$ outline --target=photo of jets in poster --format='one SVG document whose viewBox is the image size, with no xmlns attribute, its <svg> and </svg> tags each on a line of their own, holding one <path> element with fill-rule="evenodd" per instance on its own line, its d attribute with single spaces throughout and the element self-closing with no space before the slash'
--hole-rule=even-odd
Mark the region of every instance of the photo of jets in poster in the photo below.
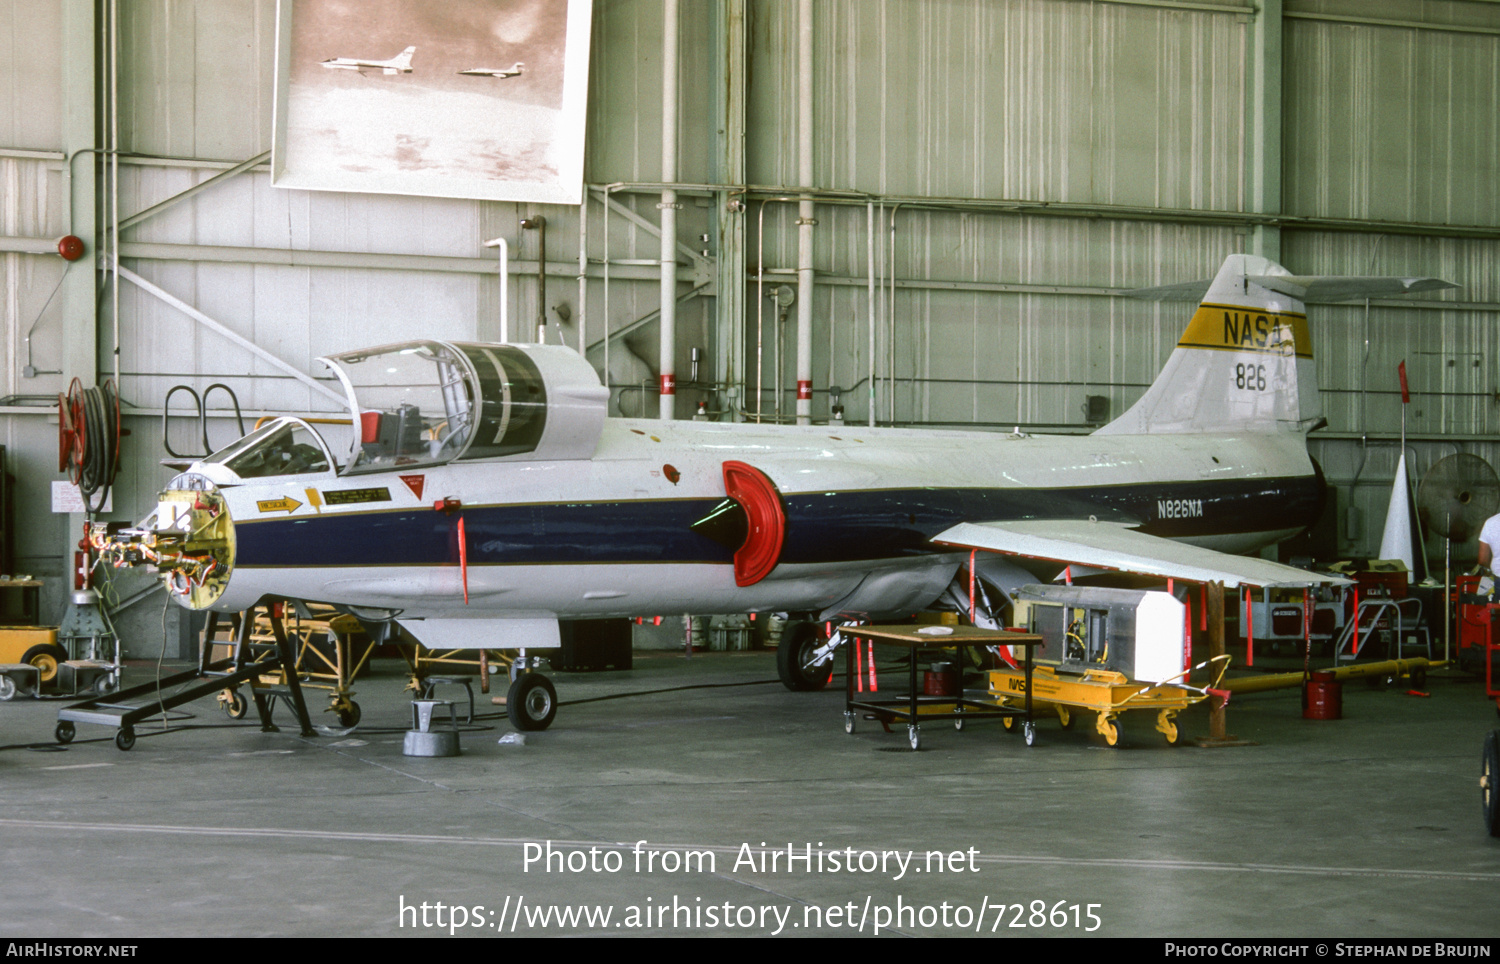
<svg viewBox="0 0 1500 964">
<path fill-rule="evenodd" d="M 575 204 L 581 197 L 591 0 L 458 0 L 437 4 L 414 0 L 281 0 L 278 4 L 277 84 L 273 179 L 278 187 Z"/>
</svg>

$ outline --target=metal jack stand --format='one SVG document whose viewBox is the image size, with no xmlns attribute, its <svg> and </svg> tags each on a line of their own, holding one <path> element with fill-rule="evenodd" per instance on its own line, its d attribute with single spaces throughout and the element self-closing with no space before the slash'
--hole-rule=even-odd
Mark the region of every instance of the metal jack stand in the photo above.
<svg viewBox="0 0 1500 964">
<path fill-rule="evenodd" d="M 55 736 L 59 744 L 73 741 L 77 722 L 118 727 L 114 743 L 123 752 L 135 746 L 135 725 L 147 719 L 163 715 L 171 709 L 242 682 L 250 682 L 263 733 L 279 730 L 272 722 L 268 691 L 253 685 L 262 674 L 283 671 L 288 682 L 287 693 L 296 711 L 302 737 L 314 736 L 296 673 L 296 656 L 287 638 L 283 622 L 281 604 L 268 606 L 276 644 L 252 646 L 250 640 L 254 619 L 254 608 L 244 614 L 237 635 L 234 657 L 211 663 L 209 646 L 204 647 L 198 668 L 122 690 L 109 699 L 95 698 L 59 710 Z M 144 697 L 145 703 L 129 702 Z"/>
<path fill-rule="evenodd" d="M 104 696 L 119 687 L 121 670 L 119 641 L 101 610 L 99 595 L 92 588 L 72 592 L 70 602 L 58 631 L 58 642 L 68 654 L 75 671 L 107 669 L 106 673 L 97 676 L 93 684 L 99 696 Z"/>
</svg>

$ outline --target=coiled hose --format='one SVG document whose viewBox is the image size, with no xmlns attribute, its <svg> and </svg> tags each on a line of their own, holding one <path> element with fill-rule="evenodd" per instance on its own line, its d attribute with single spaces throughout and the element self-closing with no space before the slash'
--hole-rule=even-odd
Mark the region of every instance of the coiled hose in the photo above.
<svg viewBox="0 0 1500 964">
<path fill-rule="evenodd" d="M 66 395 L 59 395 L 59 471 L 68 471 L 72 482 L 79 488 L 88 514 L 93 517 L 106 503 L 118 468 L 120 431 L 119 398 L 112 379 L 99 387 L 85 388 L 75 377 Z"/>
</svg>

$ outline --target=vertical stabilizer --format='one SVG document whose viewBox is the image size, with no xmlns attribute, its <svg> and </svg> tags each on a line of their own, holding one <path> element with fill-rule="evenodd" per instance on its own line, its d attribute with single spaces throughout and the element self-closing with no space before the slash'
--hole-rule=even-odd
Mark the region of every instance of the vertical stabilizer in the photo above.
<svg viewBox="0 0 1500 964">
<path fill-rule="evenodd" d="M 412 72 L 412 58 L 416 50 L 416 46 L 409 46 L 385 65 L 385 73 Z"/>
<path fill-rule="evenodd" d="M 1284 289 L 1297 290 L 1296 280 L 1284 267 L 1254 255 L 1231 255 L 1210 283 L 1201 282 L 1130 292 L 1133 296 L 1154 300 L 1202 300 L 1158 378 L 1125 414 L 1097 431 L 1102 434 L 1304 431 L 1322 416 L 1304 302 Z"/>
</svg>

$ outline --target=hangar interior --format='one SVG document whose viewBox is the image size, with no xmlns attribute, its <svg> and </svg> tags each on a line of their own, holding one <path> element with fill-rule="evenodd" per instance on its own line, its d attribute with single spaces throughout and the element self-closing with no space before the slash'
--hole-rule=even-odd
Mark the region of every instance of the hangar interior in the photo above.
<svg viewBox="0 0 1500 964">
<path fill-rule="evenodd" d="M 1125 297 L 1127 290 L 1212 277 L 1230 253 L 1259 254 L 1300 274 L 1445 278 L 1455 290 L 1316 307 L 1309 313 L 1326 424 L 1307 438 L 1333 497 L 1300 553 L 1326 559 L 1376 557 L 1403 438 L 1413 485 L 1450 454 L 1500 458 L 1500 387 L 1493 363 L 1500 302 L 1500 2 L 1476 0 L 592 0 L 579 204 L 285 188 L 275 183 L 278 15 L 338 4 L 308 0 L 0 0 L 0 200 L 5 362 L 0 414 L 9 515 L 0 567 L 39 578 L 43 621 L 61 618 L 85 513 L 57 510 L 58 393 L 115 379 L 125 428 L 107 521 L 133 523 L 151 511 L 167 478 L 163 448 L 200 449 L 196 420 L 166 402 L 172 386 L 232 388 L 245 417 L 346 413 L 317 357 L 416 338 L 578 346 L 608 388 L 610 416 L 1085 435 L 1129 409 L 1178 344 L 1189 310 Z M 838 712 L 834 703 L 726 702 L 725 718 L 773 720 L 746 738 L 696 701 L 668 709 L 674 730 L 707 729 L 721 751 L 684 736 L 713 808 L 740 821 L 751 842 L 891 835 L 919 847 L 923 832 L 844 811 L 922 804 L 922 786 L 953 789 L 926 828 L 946 850 L 997 828 L 977 811 L 1034 812 L 1049 839 L 1081 831 L 1067 807 L 1128 813 L 1121 856 L 1151 893 L 1109 874 L 1106 846 L 1055 856 L 1082 899 L 1100 876 L 1116 933 L 1435 933 L 1493 936 L 1500 853 L 1474 831 L 1469 771 L 1487 711 L 1469 681 L 1462 700 L 1370 719 L 1347 758 L 1280 720 L 1264 723 L 1283 802 L 1238 769 L 1225 823 L 1177 809 L 1220 805 L 1198 782 L 1244 758 L 1134 765 L 1071 749 L 1064 762 L 1026 757 L 1018 785 L 1004 782 L 1013 744 L 966 763 L 956 743 L 918 774 L 836 749 L 808 749 L 828 780 L 799 790 L 780 761 Z M 630 717 L 581 711 L 613 755 L 534 737 L 526 766 L 488 759 L 468 777 L 424 768 L 410 784 L 442 828 L 427 873 L 467 846 L 501 851 L 508 871 L 523 837 L 694 842 L 711 833 L 661 819 L 666 810 L 701 810 L 690 765 L 650 759 Z M 1341 846 L 1266 858 L 1286 871 L 1245 880 L 1246 849 L 1221 864 L 1157 850 L 1183 826 L 1205 835 L 1327 832 L 1345 818 L 1324 794 L 1282 786 L 1314 765 L 1344 799 L 1364 799 L 1385 861 L 1362 862 L 1348 894 L 1276 896 L 1280 880 L 1347 861 Z M 81 782 L 72 794 L 36 769 L 13 793 L 15 834 L 62 833 L 91 851 L 84 795 L 218 825 L 208 774 L 181 761 L 152 763 L 161 793 Z M 197 630 L 149 572 L 116 573 L 112 616 L 132 660 L 190 657 Z M 184 892 L 173 897 L 175 919 L 63 913 L 58 933 L 197 933 L 207 911 Z M 393 784 L 350 867 L 385 867 L 375 852 L 409 826 Z M 236 840 L 225 858 L 259 873 L 309 873 L 323 838 L 282 862 Z M 1052 859 L 1009 838 L 984 873 L 1029 880 Z M 231 819 L 254 825 L 254 763 L 230 761 Z M 371 56 L 388 57 L 381 21 L 407 15 L 409 0 L 366 0 Z M 351 749 L 323 779 L 342 806 L 363 793 Z M 49 703 L 6 719 L 9 745 L 44 738 Z M 210 396 L 206 433 L 215 448 L 240 435 L 222 394 Z M 79 862 L 42 888 L 50 899 L 102 887 Z M 1194 879 L 1229 876 L 1231 895 L 1208 883 L 1192 911 L 1160 912 Z M 1409 901 L 1420 918 L 1343 913 L 1358 903 L 1407 905 L 1406 888 L 1443 894 Z M 454 7 L 524 17 L 548 0 L 499 0 Z M 573 823 L 547 807 L 614 811 L 610 821 Z M 32 899 L 12 898 L 10 922 L 47 919 Z M 288 933 L 320 933 L 317 912 L 289 912 Z M 682 648 L 679 620 L 637 645 Z M 174 836 L 163 859 L 184 873 L 194 850 Z M 711 682 L 749 684 L 756 671 L 735 663 Z M 1282 698 L 1246 712 L 1257 721 L 1297 708 Z M 1379 754 L 1403 733 L 1420 733 L 1388 763 Z M 384 905 L 348 917 L 392 927 Z M 81 259 L 59 257 L 62 237 L 83 239 Z M 1451 547 L 1459 568 L 1473 564 L 1473 542 Z M 220 761 L 235 748 L 184 741 Z M 1430 534 L 1426 554 L 1441 566 L 1445 540 Z M 1259 921 L 1256 903 L 1293 916 Z M 663 686 L 665 663 L 638 671 Z M 250 892 L 234 869 L 226 893 Z M 997 791 L 969 768 L 996 770 Z M 507 831 L 475 829 L 495 813 Z"/>
</svg>

